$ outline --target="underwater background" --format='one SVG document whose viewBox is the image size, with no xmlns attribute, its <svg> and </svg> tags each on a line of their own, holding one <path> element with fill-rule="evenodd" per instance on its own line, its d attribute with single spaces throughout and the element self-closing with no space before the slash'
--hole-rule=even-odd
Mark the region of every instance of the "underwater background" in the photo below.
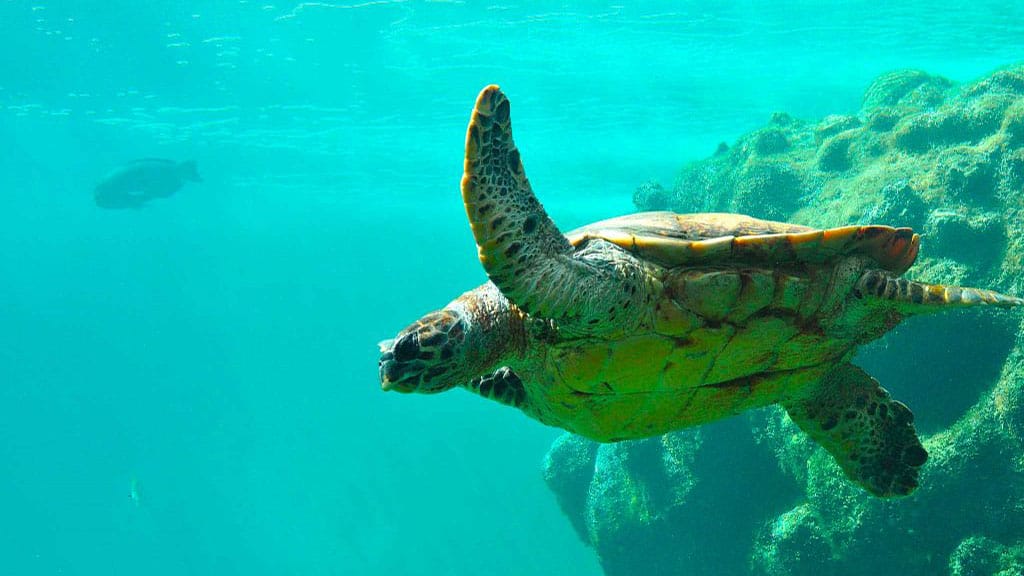
<svg viewBox="0 0 1024 576">
<path fill-rule="evenodd" d="M 560 432 L 460 391 L 434 397 L 381 394 L 375 343 L 484 280 L 458 191 L 466 124 L 475 96 L 488 83 L 500 83 L 512 102 L 518 144 L 535 190 L 561 229 L 634 210 L 633 191 L 648 179 L 671 184 L 680 168 L 765 123 L 776 110 L 807 120 L 857 111 L 870 81 L 892 69 L 915 68 L 965 83 L 1023 58 L 1024 4 L 1001 2 L 764 2 L 522 3 L 381 1 L 343 3 L 196 2 L 30 2 L 0 1 L 0 473 L 0 555 L 4 574 L 602 574 L 595 552 L 581 541 L 541 475 L 543 457 Z M 93 204 L 92 189 L 107 173 L 135 158 L 195 159 L 204 181 L 138 210 L 105 211 Z M 724 504 L 737 489 L 733 483 L 719 492 Z M 882 380 L 898 397 L 905 384 Z M 723 546 L 722 556 L 749 553 Z"/>
</svg>

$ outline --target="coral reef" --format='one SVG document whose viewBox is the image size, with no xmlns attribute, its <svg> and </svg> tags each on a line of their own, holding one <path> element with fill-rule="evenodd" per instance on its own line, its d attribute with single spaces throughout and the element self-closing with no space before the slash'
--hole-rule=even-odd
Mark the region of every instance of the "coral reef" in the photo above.
<svg viewBox="0 0 1024 576">
<path fill-rule="evenodd" d="M 545 478 L 583 540 L 595 549 L 607 574 L 752 574 L 776 576 L 889 574 L 1024 575 L 1024 331 L 1019 316 L 974 312 L 913 320 L 861 352 L 857 360 L 914 410 L 930 456 L 915 494 L 901 499 L 876 499 L 847 481 L 832 458 L 812 443 L 779 408 L 769 408 L 710 425 L 641 441 L 601 445 L 567 435 L 555 443 L 545 462 Z M 917 279 L 989 286 L 1011 293 L 1024 294 L 1024 65 L 1000 70 L 965 86 L 919 71 L 900 71 L 882 75 L 867 88 L 860 111 L 809 122 L 777 112 L 766 125 L 705 159 L 685 165 L 672 189 L 648 182 L 633 197 L 639 210 L 728 211 L 822 227 L 868 222 L 913 227 L 923 234 L 921 255 L 911 274 Z"/>
</svg>

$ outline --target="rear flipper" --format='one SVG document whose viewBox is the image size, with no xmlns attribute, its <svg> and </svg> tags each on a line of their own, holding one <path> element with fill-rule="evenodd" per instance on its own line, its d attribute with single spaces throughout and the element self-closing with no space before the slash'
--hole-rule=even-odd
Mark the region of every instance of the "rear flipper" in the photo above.
<svg viewBox="0 0 1024 576">
<path fill-rule="evenodd" d="M 848 363 L 838 365 L 803 396 L 783 403 L 795 423 L 833 456 L 849 478 L 877 496 L 883 497 L 909 495 L 917 486 L 919 469 L 927 459 L 927 454 L 916 434 L 912 413 L 905 405 L 892 399 L 879 383 L 859 368 Z"/>
<path fill-rule="evenodd" d="M 869 270 L 862 275 L 854 289 L 854 293 L 858 298 L 869 297 L 896 302 L 900 310 L 907 314 L 920 314 L 937 311 L 952 307 L 989 306 L 1008 308 L 1024 305 L 1024 299 L 1006 295 L 986 289 L 923 283 L 896 277 L 884 271 L 878 270 Z"/>
</svg>

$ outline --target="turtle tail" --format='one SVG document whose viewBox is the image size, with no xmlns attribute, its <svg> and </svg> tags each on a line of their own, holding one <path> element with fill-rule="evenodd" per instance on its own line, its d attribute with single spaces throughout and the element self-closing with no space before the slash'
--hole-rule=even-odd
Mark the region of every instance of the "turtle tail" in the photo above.
<svg viewBox="0 0 1024 576">
<path fill-rule="evenodd" d="M 1024 299 L 985 289 L 924 283 L 895 277 L 879 270 L 871 270 L 862 275 L 855 287 L 855 294 L 860 297 L 877 298 L 898 303 L 910 313 L 924 313 L 952 307 L 989 306 L 1008 308 L 1024 305 Z"/>
</svg>

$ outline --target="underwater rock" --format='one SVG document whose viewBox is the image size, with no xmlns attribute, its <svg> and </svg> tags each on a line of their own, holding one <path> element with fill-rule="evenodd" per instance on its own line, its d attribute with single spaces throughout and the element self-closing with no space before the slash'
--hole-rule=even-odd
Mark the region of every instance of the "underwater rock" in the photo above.
<svg viewBox="0 0 1024 576">
<path fill-rule="evenodd" d="M 1007 147 L 1019 147 L 1024 146 L 1024 100 L 1018 100 L 1006 109 L 1000 131 L 1004 135 Z"/>
<path fill-rule="evenodd" d="M 838 134 L 861 126 L 861 120 L 855 116 L 849 115 L 828 115 L 814 128 L 814 134 L 815 144 L 820 146 L 824 141 Z"/>
<path fill-rule="evenodd" d="M 928 108 L 941 101 L 943 92 L 952 84 L 949 80 L 931 75 L 923 71 L 917 70 L 898 70 L 881 75 L 875 79 L 865 91 L 862 102 L 862 111 L 870 112 L 882 107 L 900 106 L 917 110 Z"/>
<path fill-rule="evenodd" d="M 1024 65 L 1003 69 L 975 82 L 960 87 L 943 78 L 912 69 L 881 75 L 865 92 L 862 108 L 855 114 L 828 116 L 818 122 L 806 122 L 783 113 L 774 114 L 767 126 L 744 135 L 725 152 L 685 165 L 669 198 L 668 209 L 680 212 L 732 211 L 819 227 L 871 222 L 910 227 L 928 234 L 922 244 L 926 256 L 953 258 L 976 272 L 981 279 L 1000 275 L 999 262 L 1009 237 L 1014 240 L 1016 229 L 999 221 L 1011 222 L 1005 209 L 1007 203 L 1024 204 L 1020 199 L 1024 179 Z M 646 202 L 642 194 L 634 197 L 638 210 L 666 209 L 663 195 Z M 962 223 L 929 215 L 955 213 L 964 215 Z"/>
<path fill-rule="evenodd" d="M 725 211 L 723 201 L 730 193 L 728 188 L 731 184 L 730 179 L 722 178 L 721 171 L 731 167 L 730 156 L 734 152 L 727 150 L 719 153 L 706 162 L 685 167 L 680 173 L 670 196 L 667 209 L 685 212 L 706 212 Z M 651 206 L 647 210 L 655 210 L 659 204 L 637 204 L 637 206 Z M 678 210 L 683 206 L 687 210 Z"/>
<path fill-rule="evenodd" d="M 1009 66 L 998 70 L 979 80 L 965 87 L 964 95 L 969 96 L 986 93 L 997 93 L 1018 96 L 1024 95 L 1024 66 Z"/>
<path fill-rule="evenodd" d="M 969 204 L 974 203 L 987 204 L 993 201 L 997 185 L 996 181 L 1000 150 L 991 148 L 981 149 L 965 146 L 957 146 L 943 150 L 937 154 L 938 167 L 936 173 L 939 180 L 936 184 L 948 193 L 950 201 Z"/>
<path fill-rule="evenodd" d="M 876 203 L 868 207 L 867 211 L 857 220 L 858 224 L 866 224 L 870 223 L 894 226 L 907 226 L 917 230 L 922 229 L 928 216 L 928 206 L 921 198 L 919 193 L 913 189 L 908 180 L 902 179 L 884 184 L 879 192 L 880 200 Z"/>
<path fill-rule="evenodd" d="M 1003 154 L 997 173 L 996 182 L 998 200 L 1003 203 L 1020 205 L 1024 204 L 1024 195 L 1019 194 L 1024 187 L 1024 146 L 1018 148 Z"/>
<path fill-rule="evenodd" d="M 805 141 L 814 137 L 805 124 L 783 113 L 774 113 L 768 127 L 743 136 L 732 146 L 720 145 L 715 154 L 707 159 L 684 166 L 670 195 L 667 207 L 659 203 L 647 203 L 634 196 L 635 205 L 642 210 L 667 209 L 679 212 L 737 212 L 772 220 L 784 220 L 800 206 L 801 199 L 808 194 L 814 181 L 802 178 L 801 169 L 792 167 L 793 158 L 800 155 L 813 159 L 813 151 L 809 152 Z"/>
<path fill-rule="evenodd" d="M 601 445 L 566 434 L 557 440 L 545 461 L 545 477 L 567 516 L 584 523 L 583 541 L 597 550 L 605 573 L 610 576 L 697 574 L 737 574 L 749 571 L 750 559 L 741 554 L 721 554 L 742 542 L 753 541 L 763 518 L 782 513 L 798 494 L 795 485 L 775 464 L 772 452 L 749 433 L 751 421 L 743 416 L 643 440 Z M 564 475 L 557 471 L 567 469 L 577 470 L 579 449 L 566 450 L 566 446 L 577 442 L 598 448 L 584 474 Z M 578 502 L 581 495 L 585 503 L 582 513 L 565 503 Z M 729 476 L 719 475 L 715 470 L 729 470 Z"/>
<path fill-rule="evenodd" d="M 739 182 L 733 197 L 725 210 L 768 220 L 783 221 L 799 207 L 799 203 L 804 191 L 798 172 L 784 162 L 769 161 L 753 163 L 743 168 L 739 174 Z"/>
<path fill-rule="evenodd" d="M 699 430 L 688 430 L 679 433 L 633 442 L 600 445 L 589 482 L 587 516 L 590 540 L 609 552 L 608 558 L 622 558 L 653 536 L 649 531 L 654 530 L 682 504 L 694 487 L 695 479 L 691 467 L 694 456 L 698 453 L 701 440 Z M 627 565 L 620 570 L 606 565 L 606 574 L 629 573 Z"/>
<path fill-rule="evenodd" d="M 927 246 L 927 255 L 943 258 L 951 258 L 985 270 L 995 264 L 1004 251 L 1006 232 L 1002 224 L 1002 218 L 996 213 L 986 212 L 944 211 L 938 210 L 931 213 L 922 231 L 930 241 Z"/>
<path fill-rule="evenodd" d="M 589 541 L 589 529 L 585 519 L 587 515 L 587 492 L 578 490 L 579 486 L 586 485 L 592 474 L 599 445 L 581 437 L 566 433 L 559 437 L 551 447 L 544 461 L 543 474 L 545 482 L 555 494 L 560 506 L 570 520 L 577 533 L 583 541 Z"/>
<path fill-rule="evenodd" d="M 819 168 L 824 171 L 841 171 L 849 169 L 852 164 L 850 156 L 850 150 L 858 135 L 857 129 L 850 129 L 829 138 L 822 143 L 817 155 Z"/>
<path fill-rule="evenodd" d="M 962 541 L 951 556 L 949 564 L 949 572 L 951 576 L 970 576 L 981 575 L 1004 576 L 1018 576 L 1024 573 L 1024 546 L 1019 544 L 1014 546 L 1005 546 L 988 538 L 972 536 Z"/>
<path fill-rule="evenodd" d="M 634 192 L 633 199 L 635 205 L 645 205 L 649 207 L 649 210 L 667 210 L 669 206 L 670 200 L 669 192 L 657 182 L 645 182 L 636 188 Z"/>
<path fill-rule="evenodd" d="M 897 126 L 894 132 L 895 142 L 898 148 L 913 153 L 922 153 L 938 146 L 961 143 L 977 144 L 985 137 L 996 133 L 1000 127 L 1007 110 L 1014 101 L 1014 96 L 984 93 L 968 100 L 954 99 L 935 111 L 906 116 Z"/>
<path fill-rule="evenodd" d="M 878 499 L 850 484 L 832 458 L 807 438 L 780 407 L 772 407 L 694 430 L 683 430 L 659 438 L 601 446 L 567 436 L 557 441 L 546 461 L 544 476 L 584 541 L 595 549 L 607 574 L 742 574 L 797 576 L 1024 574 L 1024 330 L 1019 317 L 975 313 L 911 323 L 861 353 L 883 385 L 915 407 L 930 458 L 922 470 L 919 490 L 905 499 Z M 1013 66 L 963 86 L 918 70 L 884 74 L 868 87 L 860 111 L 809 122 L 776 112 L 768 123 L 707 158 L 684 165 L 671 192 L 652 190 L 634 196 L 638 210 L 668 209 L 680 212 L 736 211 L 818 227 L 870 222 L 911 227 L 924 235 L 915 275 L 923 280 L 953 279 L 959 283 L 989 285 L 1009 293 L 1024 293 L 1024 66 Z"/>
<path fill-rule="evenodd" d="M 758 536 L 758 542 L 769 542 L 778 544 L 773 546 L 757 545 L 752 554 L 752 560 L 757 572 L 765 575 L 820 576 L 820 566 L 826 566 L 831 556 L 830 543 L 821 534 L 821 529 L 810 506 L 802 505 L 781 515 L 774 521 L 766 525 Z"/>
<path fill-rule="evenodd" d="M 791 146 L 785 134 L 782 130 L 775 128 L 769 128 L 756 132 L 752 137 L 752 143 L 757 154 L 762 155 L 769 155 L 778 154 L 786 151 Z"/>
</svg>

